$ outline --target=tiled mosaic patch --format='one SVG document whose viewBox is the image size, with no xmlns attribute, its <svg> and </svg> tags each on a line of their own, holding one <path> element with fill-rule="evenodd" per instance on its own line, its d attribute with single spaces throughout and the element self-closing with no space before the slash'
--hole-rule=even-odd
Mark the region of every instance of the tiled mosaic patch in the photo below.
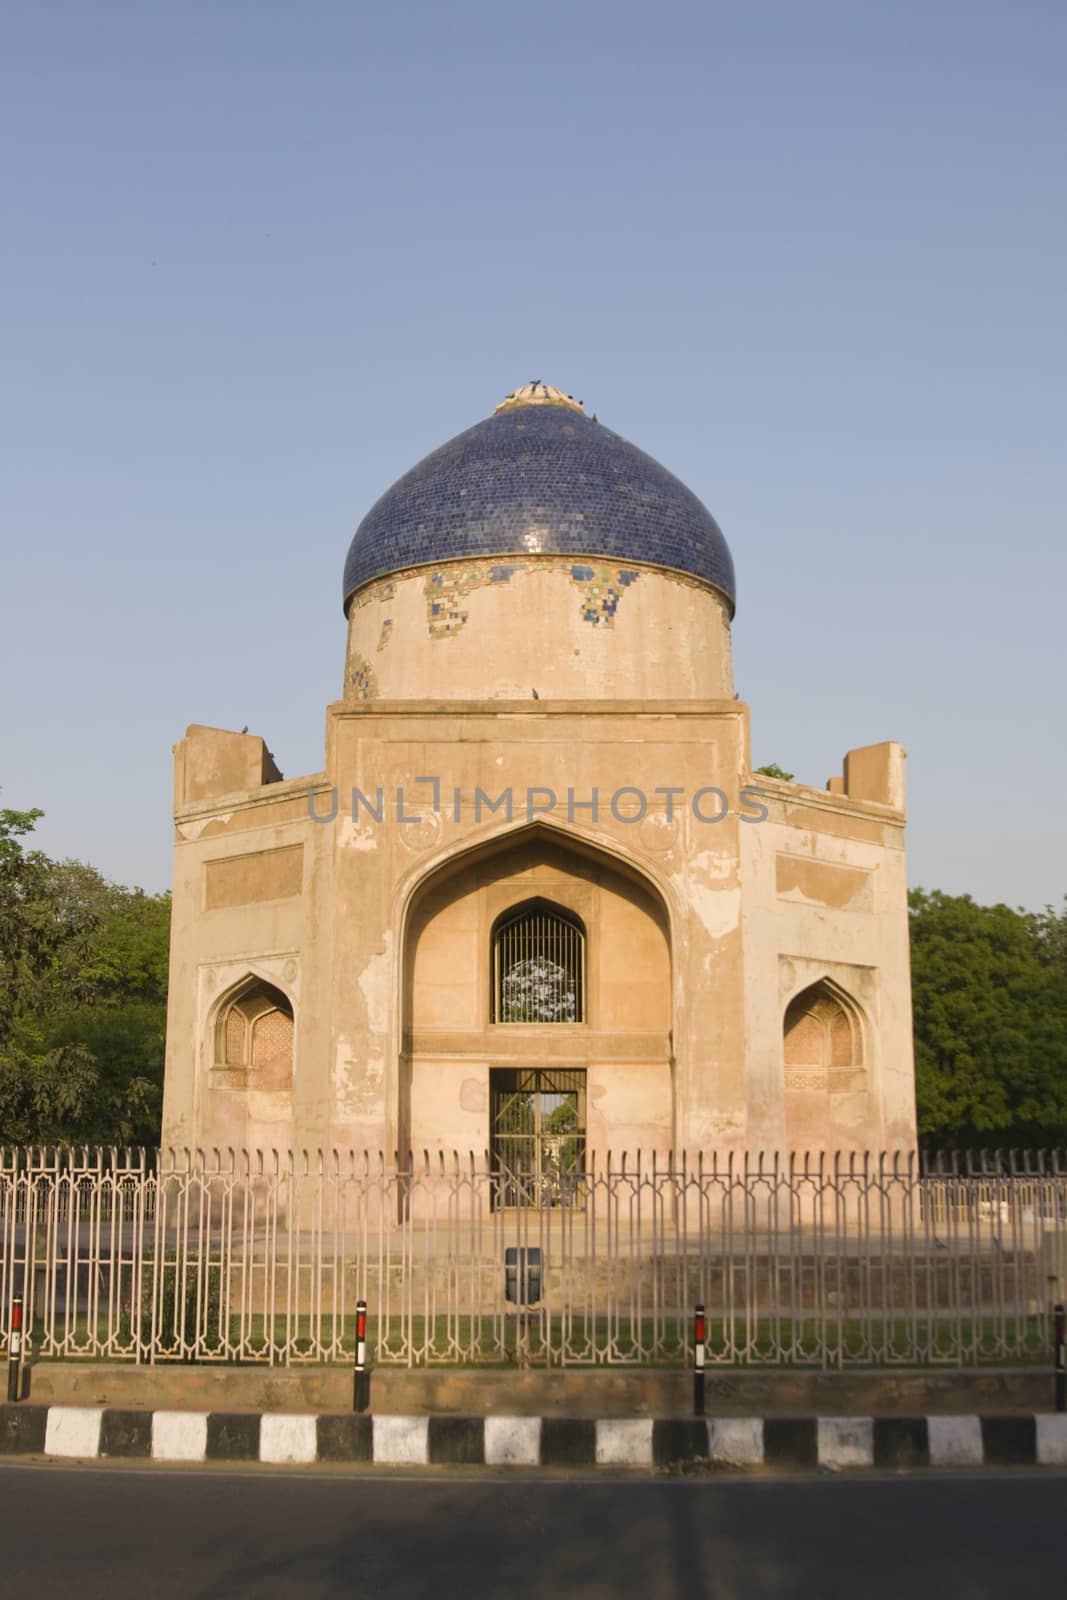
<svg viewBox="0 0 1067 1600">
<path fill-rule="evenodd" d="M 352 665 L 347 672 L 347 684 L 351 691 L 351 698 L 367 700 L 377 697 L 378 687 L 376 675 L 370 663 L 361 657 L 355 657 Z"/>
</svg>

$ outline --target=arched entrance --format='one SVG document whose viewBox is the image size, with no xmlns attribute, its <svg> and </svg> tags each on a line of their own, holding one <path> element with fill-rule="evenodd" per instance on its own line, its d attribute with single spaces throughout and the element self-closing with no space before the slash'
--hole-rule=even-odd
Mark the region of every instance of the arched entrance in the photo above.
<svg viewBox="0 0 1067 1600">
<path fill-rule="evenodd" d="M 398 1113 L 402 1149 L 491 1154 L 518 1182 L 534 1184 L 548 1203 L 561 1203 L 591 1152 L 669 1150 L 673 1141 L 674 1104 L 671 1053 L 671 966 L 667 910 L 647 881 L 608 855 L 556 831 L 534 828 L 506 836 L 441 866 L 418 892 L 408 918 L 403 964 L 404 1018 Z"/>
</svg>

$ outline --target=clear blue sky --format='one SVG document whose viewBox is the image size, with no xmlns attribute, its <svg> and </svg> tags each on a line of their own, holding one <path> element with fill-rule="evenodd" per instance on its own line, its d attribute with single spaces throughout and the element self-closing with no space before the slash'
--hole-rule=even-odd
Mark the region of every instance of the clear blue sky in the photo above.
<svg viewBox="0 0 1067 1600">
<path fill-rule="evenodd" d="M 532 376 L 559 384 L 673 470 L 705 500 L 725 530 L 738 568 L 737 680 L 753 711 L 754 754 L 821 786 L 849 746 L 895 737 L 909 747 L 911 882 L 1037 907 L 1067 891 L 1064 518 L 1067 10 L 1061 2 L 731 3 L 396 4 L 46 4 L 8 7 L 4 22 L 0 639 L 3 703 L 0 805 L 45 808 L 41 845 L 153 890 L 170 883 L 170 747 L 191 720 L 263 732 L 288 777 L 322 767 L 324 705 L 340 693 L 344 642 L 340 574 L 354 524 L 398 474 Z"/>
</svg>

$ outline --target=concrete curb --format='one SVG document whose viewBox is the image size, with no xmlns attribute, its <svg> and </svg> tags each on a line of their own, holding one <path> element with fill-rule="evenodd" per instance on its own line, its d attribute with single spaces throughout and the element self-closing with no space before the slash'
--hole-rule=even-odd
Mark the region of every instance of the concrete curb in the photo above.
<svg viewBox="0 0 1067 1600">
<path fill-rule="evenodd" d="M 605 1419 L 359 1414 L 311 1414 L 104 1409 L 24 1404 L 0 1405 L 0 1455 L 31 1454 L 84 1460 L 105 1457 L 175 1462 L 240 1461 L 292 1464 L 355 1462 L 407 1466 L 442 1465 L 620 1467 L 648 1469 L 704 1460 L 722 1469 L 831 1469 L 1067 1465 L 1067 1414 L 931 1416 Z"/>
</svg>

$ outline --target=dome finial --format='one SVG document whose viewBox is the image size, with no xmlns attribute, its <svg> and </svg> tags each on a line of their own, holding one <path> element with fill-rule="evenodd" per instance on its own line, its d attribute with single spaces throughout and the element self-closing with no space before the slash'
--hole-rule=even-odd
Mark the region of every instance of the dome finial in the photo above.
<svg viewBox="0 0 1067 1600">
<path fill-rule="evenodd" d="M 558 388 L 546 384 L 540 379 L 536 379 L 512 392 L 499 404 L 495 407 L 495 414 L 527 405 L 554 405 L 576 410 L 584 415 L 583 403 L 575 399 Z"/>
</svg>

